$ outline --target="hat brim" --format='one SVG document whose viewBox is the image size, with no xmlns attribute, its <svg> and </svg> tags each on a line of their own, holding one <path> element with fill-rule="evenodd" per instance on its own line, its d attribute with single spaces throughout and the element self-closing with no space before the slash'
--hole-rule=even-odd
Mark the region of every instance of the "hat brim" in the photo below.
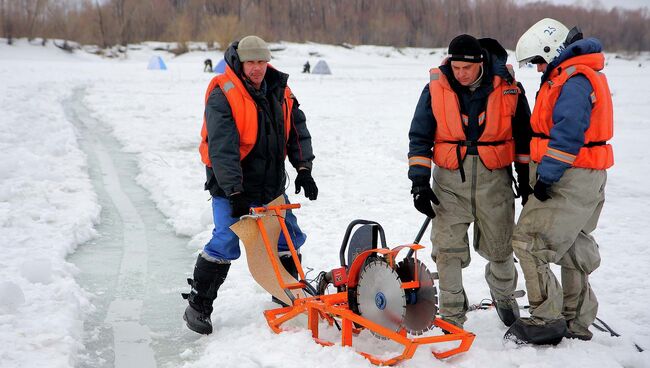
<svg viewBox="0 0 650 368">
<path fill-rule="evenodd" d="M 472 63 L 479 63 L 483 61 L 483 56 L 481 55 L 465 55 L 451 54 L 449 58 L 450 61 L 460 61 Z"/>
</svg>

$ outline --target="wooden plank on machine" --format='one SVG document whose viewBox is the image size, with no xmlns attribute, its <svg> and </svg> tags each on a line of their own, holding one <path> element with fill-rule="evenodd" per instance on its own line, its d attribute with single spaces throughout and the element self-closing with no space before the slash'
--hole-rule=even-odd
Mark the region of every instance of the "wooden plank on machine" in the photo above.
<svg viewBox="0 0 650 368">
<path fill-rule="evenodd" d="M 249 270 L 254 279 L 258 284 L 272 295 L 287 304 L 292 305 L 291 301 L 284 291 L 280 286 L 267 253 L 262 236 L 255 219 L 250 217 L 246 217 L 229 227 L 240 239 L 244 245 Z M 299 282 L 287 272 L 280 262 L 278 256 L 278 242 L 281 231 L 280 224 L 274 213 L 270 212 L 261 219 L 266 230 L 268 238 L 270 242 L 273 254 L 279 266 L 281 276 L 286 284 Z M 268 206 L 286 204 L 283 194 L 270 203 L 269 202 Z M 298 288 L 291 291 L 296 297 L 305 297 L 304 292 Z M 284 216 L 285 211 L 282 211 L 282 216 Z"/>
</svg>

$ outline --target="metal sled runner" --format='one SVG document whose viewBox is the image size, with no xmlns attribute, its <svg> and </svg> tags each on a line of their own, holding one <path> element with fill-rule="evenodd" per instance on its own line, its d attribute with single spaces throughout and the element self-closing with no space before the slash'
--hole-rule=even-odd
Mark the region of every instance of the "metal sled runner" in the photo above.
<svg viewBox="0 0 650 368">
<path fill-rule="evenodd" d="M 254 257 L 248 263 L 254 278 L 269 292 L 289 306 L 264 311 L 269 326 L 276 333 L 282 332 L 284 323 L 302 315 L 307 315 L 307 326 L 315 342 L 330 347 L 334 342 L 323 339 L 319 336 L 319 322 L 340 328 L 341 345 L 354 347 L 354 337 L 365 328 L 378 338 L 388 339 L 403 346 L 401 353 L 389 358 L 381 358 L 363 351 L 356 351 L 375 365 L 393 365 L 412 356 L 421 345 L 449 342 L 456 342 L 457 346 L 447 350 L 431 351 L 436 358 L 442 359 L 467 351 L 475 338 L 473 334 L 437 318 L 437 297 L 432 275 L 417 258 L 417 250 L 424 248 L 416 242 L 389 249 L 385 246 L 385 237 L 380 225 L 372 221 L 356 220 L 348 228 L 340 251 L 341 267 L 328 272 L 321 272 L 318 290 L 307 282 L 296 250 L 289 235 L 284 219 L 285 210 L 300 208 L 300 204 L 287 204 L 280 198 L 267 206 L 250 209 L 252 214 L 231 227 L 244 243 L 248 256 L 262 248 L 267 254 L 265 265 Z M 277 255 L 277 242 L 280 230 L 284 235 L 301 280 L 297 280 L 284 269 Z M 348 243 L 352 230 L 356 225 L 361 225 L 352 238 L 363 239 L 348 249 Z M 445 333 L 440 335 L 420 336 L 426 331 L 435 327 L 439 328 Z M 396 257 L 403 249 L 410 252 L 401 262 L 397 262 Z M 333 284 L 338 291 L 331 294 L 323 294 L 329 284 Z M 346 248 L 348 252 L 349 267 L 345 258 Z M 377 239 L 381 239 L 381 247 L 377 247 Z"/>
</svg>

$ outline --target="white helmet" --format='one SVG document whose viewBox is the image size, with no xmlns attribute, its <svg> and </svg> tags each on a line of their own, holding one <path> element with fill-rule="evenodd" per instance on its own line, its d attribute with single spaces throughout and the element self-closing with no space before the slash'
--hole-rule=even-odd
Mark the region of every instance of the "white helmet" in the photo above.
<svg viewBox="0 0 650 368">
<path fill-rule="evenodd" d="M 544 18 L 529 28 L 520 38 L 517 43 L 515 52 L 517 60 L 521 67 L 537 56 L 543 58 L 548 64 L 559 55 L 565 46 L 565 41 L 569 33 L 569 29 L 564 25 L 558 21 L 550 18 Z"/>
</svg>

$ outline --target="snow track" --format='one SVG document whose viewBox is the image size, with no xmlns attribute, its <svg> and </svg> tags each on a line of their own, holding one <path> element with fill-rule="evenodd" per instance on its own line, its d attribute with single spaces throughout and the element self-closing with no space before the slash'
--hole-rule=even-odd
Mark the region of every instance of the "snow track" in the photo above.
<svg viewBox="0 0 650 368">
<path fill-rule="evenodd" d="M 101 224 L 97 227 L 100 237 L 84 245 L 70 258 L 81 270 L 78 280 L 83 287 L 95 295 L 93 302 L 96 308 L 85 324 L 85 351 L 79 362 L 84 366 L 105 366 L 150 368 L 164 365 L 155 363 L 158 359 L 169 365 L 178 354 L 174 347 L 181 348 L 187 343 L 175 344 L 182 335 L 181 308 L 180 296 L 169 287 L 168 270 L 184 269 L 191 260 L 190 255 L 182 245 L 188 240 L 175 236 L 149 198 L 149 194 L 135 183 L 135 177 L 138 171 L 132 156 L 121 151 L 121 147 L 102 123 L 91 116 L 91 112 L 83 103 L 84 89 L 76 89 L 71 97 L 63 102 L 67 117 L 79 131 L 81 146 L 88 156 L 90 175 L 102 206 Z"/>
</svg>

